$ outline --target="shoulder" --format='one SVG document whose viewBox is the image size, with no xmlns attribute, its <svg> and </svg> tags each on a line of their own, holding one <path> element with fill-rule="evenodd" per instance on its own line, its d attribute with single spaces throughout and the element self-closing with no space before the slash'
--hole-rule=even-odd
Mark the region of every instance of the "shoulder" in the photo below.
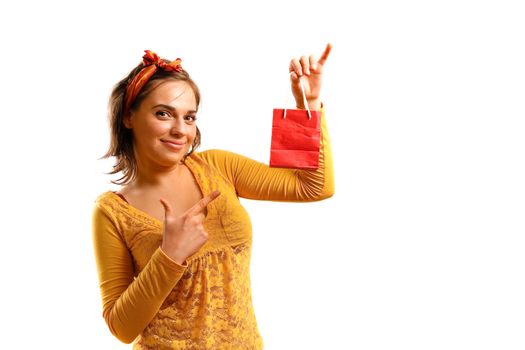
<svg viewBox="0 0 525 350">
<path fill-rule="evenodd" d="M 239 159 L 237 154 L 227 151 L 215 149 L 213 149 L 191 154 L 188 158 L 191 166 L 195 169 L 199 168 L 198 172 L 209 178 L 220 178 L 231 184 L 234 180 L 236 171 L 234 170 L 238 167 Z"/>
<path fill-rule="evenodd" d="M 189 156 L 192 157 L 202 159 L 207 159 L 221 157 L 228 157 L 235 156 L 236 154 L 232 152 L 224 150 L 216 149 L 211 149 L 203 151 L 199 152 L 196 152 Z"/>
<path fill-rule="evenodd" d="M 93 215 L 103 215 L 108 217 L 111 221 L 115 222 L 119 221 L 117 219 L 118 215 L 123 212 L 125 202 L 114 192 L 112 191 L 107 191 L 97 196 L 95 200 L 94 199 Z"/>
<path fill-rule="evenodd" d="M 102 208 L 104 208 L 110 205 L 115 202 L 115 201 L 118 196 L 112 191 L 107 191 L 102 193 L 95 198 L 94 203 L 95 207 Z"/>
<path fill-rule="evenodd" d="M 191 155 L 195 158 L 193 159 L 198 159 L 203 162 L 216 166 L 221 164 L 230 163 L 234 163 L 240 160 L 247 159 L 246 157 L 236 153 L 229 151 L 217 149 L 211 149 L 205 151 L 199 152 Z"/>
<path fill-rule="evenodd" d="M 123 199 L 119 195 L 112 191 L 106 191 L 98 196 L 94 201 L 93 214 L 93 220 L 102 220 L 111 222 L 112 225 L 123 231 L 134 231 L 144 227 L 153 227 L 157 228 L 158 225 L 155 220 L 139 210 L 136 209 L 131 206 Z"/>
</svg>

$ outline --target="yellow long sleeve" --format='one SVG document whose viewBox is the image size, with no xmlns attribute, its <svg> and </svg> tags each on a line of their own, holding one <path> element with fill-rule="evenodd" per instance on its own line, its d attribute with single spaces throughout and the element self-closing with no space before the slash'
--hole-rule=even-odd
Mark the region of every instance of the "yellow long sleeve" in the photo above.
<svg viewBox="0 0 525 350">
<path fill-rule="evenodd" d="M 135 277 L 132 257 L 116 226 L 116 220 L 111 220 L 111 212 L 104 208 L 105 204 L 100 204 L 95 207 L 93 214 L 93 234 L 94 248 L 98 269 L 103 308 L 103 316 L 111 332 L 121 341 L 127 343 L 132 342 L 154 317 L 162 303 L 171 291 L 184 272 L 185 267 L 179 265 L 166 256 L 159 247 L 155 251 L 145 268 Z"/>
</svg>

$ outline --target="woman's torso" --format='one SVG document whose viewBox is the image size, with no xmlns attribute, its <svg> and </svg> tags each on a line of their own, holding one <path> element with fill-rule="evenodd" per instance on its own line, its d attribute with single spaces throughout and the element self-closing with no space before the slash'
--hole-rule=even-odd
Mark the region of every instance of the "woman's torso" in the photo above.
<svg viewBox="0 0 525 350">
<path fill-rule="evenodd" d="M 139 274 L 147 265 L 152 255 L 162 241 L 163 208 L 158 200 L 160 195 L 167 196 L 177 214 L 182 214 L 204 196 L 217 189 L 222 194 L 208 206 L 208 212 L 203 224 L 209 235 L 208 241 L 197 253 L 187 259 L 189 266 L 154 318 L 135 341 L 134 349 L 232 349 L 261 349 L 262 341 L 258 332 L 252 305 L 249 269 L 251 246 L 251 225 L 248 215 L 240 203 L 233 185 L 221 174 L 198 157 L 187 158 L 187 166 L 181 181 L 166 192 L 159 189 L 147 192 L 131 188 L 122 193 L 129 203 L 125 202 L 113 192 L 113 200 L 124 214 L 121 225 L 125 242 L 133 258 L 135 274 Z"/>
</svg>

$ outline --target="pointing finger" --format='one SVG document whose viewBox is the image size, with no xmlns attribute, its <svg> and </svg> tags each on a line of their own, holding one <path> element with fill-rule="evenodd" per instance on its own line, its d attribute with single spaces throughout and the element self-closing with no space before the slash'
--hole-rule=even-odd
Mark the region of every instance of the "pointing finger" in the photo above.
<svg viewBox="0 0 525 350">
<path fill-rule="evenodd" d="M 207 206 L 208 205 L 221 194 L 218 190 L 216 190 L 205 197 L 203 198 L 192 207 L 189 209 L 187 213 L 190 214 L 194 215 L 198 214 L 204 210 Z"/>
<path fill-rule="evenodd" d="M 318 61 L 318 65 L 324 65 L 331 51 L 332 47 L 333 46 L 329 43 L 328 43 L 323 53 Z"/>
</svg>

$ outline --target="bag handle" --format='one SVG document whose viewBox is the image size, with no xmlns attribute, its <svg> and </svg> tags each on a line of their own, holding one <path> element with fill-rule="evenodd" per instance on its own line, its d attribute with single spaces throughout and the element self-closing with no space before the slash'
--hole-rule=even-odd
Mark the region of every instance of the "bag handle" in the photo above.
<svg viewBox="0 0 525 350">
<path fill-rule="evenodd" d="M 307 101 L 305 92 L 303 83 L 301 79 L 298 81 L 300 82 L 300 86 L 303 98 L 303 102 L 307 109 L 309 119 L 311 119 L 311 114 L 308 103 Z M 286 109 L 285 107 L 283 115 L 283 119 L 287 118 L 286 117 Z"/>
</svg>

